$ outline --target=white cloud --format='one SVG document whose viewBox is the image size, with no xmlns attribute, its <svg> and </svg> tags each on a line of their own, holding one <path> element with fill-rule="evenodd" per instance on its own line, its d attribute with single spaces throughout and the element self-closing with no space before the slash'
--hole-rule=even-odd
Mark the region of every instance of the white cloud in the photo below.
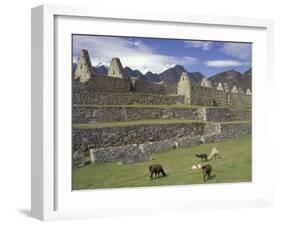
<svg viewBox="0 0 281 226">
<path fill-rule="evenodd" d="M 211 67 L 233 67 L 244 66 L 248 66 L 249 64 L 249 62 L 244 62 L 232 60 L 213 60 L 209 61 L 206 61 L 205 64 L 206 66 Z"/>
<path fill-rule="evenodd" d="M 177 64 L 188 66 L 196 64 L 198 61 L 196 58 L 188 56 L 181 57 L 169 56 L 157 54 L 155 50 L 144 44 L 141 40 L 112 37 L 84 36 L 73 36 L 73 49 L 74 61 L 76 61 L 79 54 L 79 51 L 83 48 L 88 50 L 91 60 L 93 66 L 97 65 L 101 63 L 109 67 L 110 62 L 113 57 L 119 57 L 124 67 L 127 66 L 131 67 L 133 69 L 137 69 L 144 73 L 150 71 L 155 73 L 159 73 Z"/>
<path fill-rule="evenodd" d="M 221 49 L 221 53 L 222 52 L 227 55 L 244 60 L 248 60 L 252 58 L 251 57 L 252 45 L 247 43 L 224 43 Z"/>
<path fill-rule="evenodd" d="M 213 46 L 213 42 L 209 41 L 184 41 L 184 46 L 187 48 L 200 48 L 204 50 L 210 50 Z"/>
</svg>

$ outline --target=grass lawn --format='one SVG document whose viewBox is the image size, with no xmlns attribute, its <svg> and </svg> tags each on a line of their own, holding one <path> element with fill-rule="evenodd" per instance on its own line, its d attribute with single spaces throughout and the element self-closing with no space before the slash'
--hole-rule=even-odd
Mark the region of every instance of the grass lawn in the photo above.
<svg viewBox="0 0 281 226">
<path fill-rule="evenodd" d="M 241 182 L 250 182 L 252 177 L 251 168 L 251 136 L 247 135 L 236 139 L 227 139 L 221 142 L 200 145 L 190 148 L 185 148 L 177 149 L 161 153 L 152 154 L 153 160 L 147 162 L 124 165 L 118 165 L 117 162 L 102 164 L 92 164 L 79 168 L 73 169 L 73 190 L 84 189 L 107 188 L 134 187 L 169 185 L 199 184 L 203 183 L 203 181 L 201 169 L 193 170 L 189 168 L 194 164 L 201 163 L 201 160 L 195 157 L 195 153 L 204 153 L 209 154 L 211 150 L 215 145 L 220 152 L 221 159 L 217 160 L 212 160 L 207 162 L 213 166 L 212 178 L 204 183 L 218 183 Z M 163 167 L 168 176 L 150 180 L 148 166 L 154 163 L 160 163 Z"/>
</svg>

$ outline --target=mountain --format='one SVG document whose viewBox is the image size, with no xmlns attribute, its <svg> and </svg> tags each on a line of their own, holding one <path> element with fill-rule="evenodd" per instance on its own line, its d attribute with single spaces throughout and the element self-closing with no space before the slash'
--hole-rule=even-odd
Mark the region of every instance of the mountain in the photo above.
<svg viewBox="0 0 281 226">
<path fill-rule="evenodd" d="M 100 66 L 93 67 L 94 75 L 107 75 L 108 71 L 108 67 L 103 65 L 98 65 Z"/>
<path fill-rule="evenodd" d="M 252 91 L 252 70 L 250 67 L 250 69 L 243 73 L 241 77 L 241 87 L 246 91 L 249 87 Z"/>
<path fill-rule="evenodd" d="M 217 74 L 213 76 L 209 77 L 209 79 L 213 84 L 213 85 L 217 86 L 219 82 L 223 83 L 221 84 L 228 83 L 229 88 L 231 88 L 235 85 L 237 88 L 241 87 L 245 92 L 247 88 L 250 88 L 251 90 L 251 78 L 252 70 L 250 69 L 243 73 L 243 74 L 234 70 L 225 71 Z"/>
<path fill-rule="evenodd" d="M 191 81 L 193 85 L 198 85 L 204 77 L 200 72 L 188 72 L 185 69 L 185 68 L 179 65 L 177 65 L 173 67 L 168 69 L 165 71 L 159 74 L 161 78 L 161 80 L 166 82 L 173 83 L 177 83 L 182 73 L 183 72 L 187 72 L 191 80 Z"/>
<path fill-rule="evenodd" d="M 129 67 L 125 67 L 123 70 L 125 75 L 128 77 L 136 79 L 142 80 L 144 75 L 138 70 L 133 70 Z"/>
<path fill-rule="evenodd" d="M 153 73 L 149 71 L 150 72 L 147 72 L 144 76 L 143 82 L 144 81 L 151 83 L 160 83 L 162 80 L 159 74 Z"/>
<path fill-rule="evenodd" d="M 140 80 L 145 81 L 151 83 L 159 83 L 163 82 L 170 83 L 177 83 L 180 77 L 182 72 L 186 72 L 188 73 L 190 77 L 193 84 L 200 84 L 201 81 L 204 76 L 199 72 L 188 72 L 182 66 L 178 65 L 175 66 L 171 68 L 170 68 L 159 74 L 150 72 L 150 71 L 144 74 L 143 74 L 138 70 L 134 70 L 129 67 L 125 67 L 124 70 L 124 74 L 129 77 L 131 78 Z M 106 67 L 102 65 L 98 67 L 93 67 L 94 73 L 98 75 L 106 75 L 108 71 L 108 67 Z"/>
<path fill-rule="evenodd" d="M 182 72 L 186 72 L 186 71 L 182 66 L 178 65 L 177 65 L 173 67 L 168 69 L 163 72 L 159 74 L 161 78 L 161 80 L 162 80 L 166 82 L 175 83 L 179 80 L 180 77 Z"/>
<path fill-rule="evenodd" d="M 201 84 L 201 80 L 205 77 L 202 73 L 198 72 L 188 72 L 188 74 L 191 79 L 192 84 L 196 85 L 200 85 Z"/>
</svg>

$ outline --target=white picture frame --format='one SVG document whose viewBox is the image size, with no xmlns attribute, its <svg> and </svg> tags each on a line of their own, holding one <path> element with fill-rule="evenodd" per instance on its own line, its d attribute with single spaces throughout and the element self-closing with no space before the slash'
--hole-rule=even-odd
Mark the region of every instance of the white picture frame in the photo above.
<svg viewBox="0 0 281 226">
<path fill-rule="evenodd" d="M 264 206 L 273 204 L 273 178 L 267 176 L 272 169 L 273 153 L 266 140 L 267 130 L 266 120 L 268 111 L 272 103 L 266 99 L 272 92 L 273 80 L 273 24 L 271 20 L 247 18 L 175 14 L 164 12 L 160 14 L 151 12 L 104 10 L 79 7 L 48 5 L 44 5 L 32 9 L 32 187 L 32 201 L 31 212 L 33 217 L 43 220 L 48 220 L 141 214 L 164 212 L 173 212 L 202 209 Z M 236 184 L 223 184 L 162 187 L 99 190 L 76 192 L 71 191 L 71 184 L 68 171 L 71 164 L 71 154 L 65 157 L 69 163 L 63 164 L 61 160 L 70 149 L 62 148 L 68 141 L 63 138 L 58 140 L 59 134 L 66 131 L 70 124 L 60 124 L 62 119 L 60 115 L 63 108 L 59 105 L 69 92 L 70 86 L 65 91 L 61 84 L 68 79 L 62 76 L 55 76 L 61 70 L 56 68 L 61 60 L 59 41 L 82 23 L 100 23 L 105 20 L 114 23 L 124 23 L 132 25 L 138 23 L 146 27 L 155 26 L 187 26 L 206 28 L 218 27 L 218 30 L 231 29 L 242 29 L 245 33 L 241 37 L 254 42 L 253 67 L 255 77 L 253 83 L 253 177 L 252 183 Z M 136 35 L 149 35 L 143 30 L 132 29 L 128 34 L 134 31 Z M 225 35 L 224 39 L 236 41 L 239 35 L 239 30 L 235 37 Z M 66 53 L 66 66 L 71 62 L 68 56 L 70 49 Z M 159 36 L 169 36 L 169 32 L 163 33 L 159 29 Z M 200 31 L 192 38 L 200 39 Z M 196 199 L 197 195 L 204 193 L 201 198 Z M 81 25 L 81 32 L 87 32 Z M 262 107 L 259 102 L 263 102 L 266 107 Z M 262 93 L 255 91 L 263 89 Z M 63 123 L 71 123 L 71 120 L 67 121 Z"/>
</svg>

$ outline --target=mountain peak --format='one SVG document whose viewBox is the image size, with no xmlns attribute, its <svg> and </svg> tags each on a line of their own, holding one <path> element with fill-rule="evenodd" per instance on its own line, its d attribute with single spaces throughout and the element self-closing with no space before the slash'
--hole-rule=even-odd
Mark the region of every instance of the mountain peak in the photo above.
<svg viewBox="0 0 281 226">
<path fill-rule="evenodd" d="M 176 65 L 172 68 L 176 69 L 180 69 L 186 71 L 184 67 L 180 65 Z"/>
<path fill-rule="evenodd" d="M 227 83 L 230 88 L 234 86 L 234 85 L 238 88 L 242 88 L 246 90 L 248 88 L 252 89 L 251 88 L 251 74 L 252 74 L 250 69 L 242 74 L 242 73 L 232 69 L 232 70 L 222 72 L 210 77 L 209 79 L 213 84 L 218 85 L 216 84 L 220 83 L 224 84 Z"/>
</svg>

